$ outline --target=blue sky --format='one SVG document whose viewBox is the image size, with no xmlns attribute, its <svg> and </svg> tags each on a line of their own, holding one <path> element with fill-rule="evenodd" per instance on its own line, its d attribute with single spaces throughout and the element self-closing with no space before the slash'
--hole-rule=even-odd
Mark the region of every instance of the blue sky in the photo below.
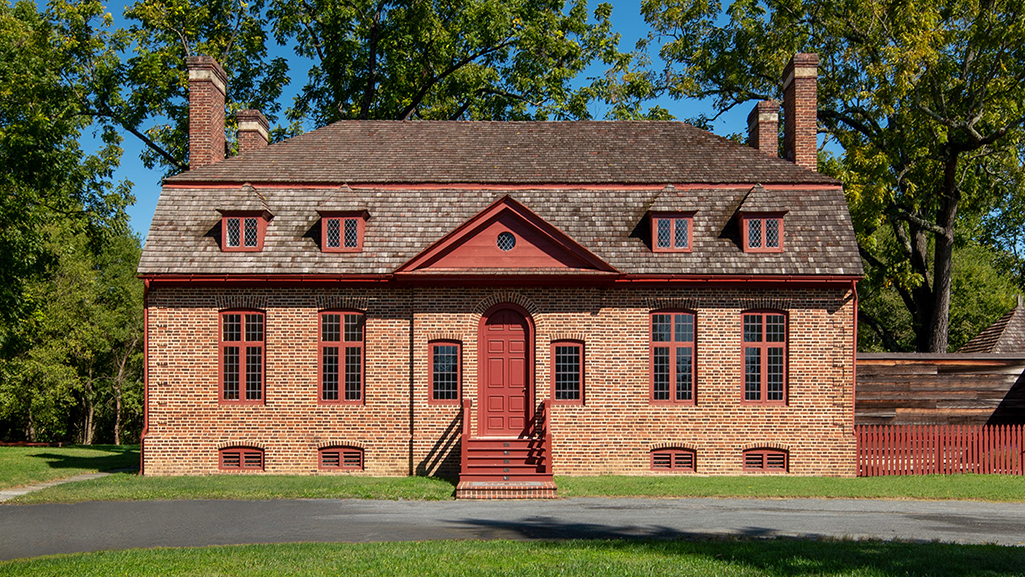
<svg viewBox="0 0 1025 577">
<path fill-rule="evenodd" d="M 148 170 L 138 158 L 143 147 L 135 137 L 126 134 L 123 144 L 124 152 L 120 166 L 114 176 L 115 181 L 129 180 L 137 202 L 128 211 L 132 228 L 141 238 L 145 239 L 159 195 L 162 172 L 158 170 Z M 637 40 L 647 35 L 650 30 L 640 14 L 640 0 L 615 0 L 612 16 L 615 31 L 622 35 L 620 49 L 626 51 L 633 49 Z M 657 103 L 679 119 L 693 117 L 700 113 L 712 113 L 711 105 L 696 101 L 676 101 L 664 99 Z M 735 110 L 719 119 L 713 127 L 715 132 L 723 134 L 746 131 L 746 118 L 748 110 Z M 285 95 L 290 97 L 306 80 L 307 67 L 286 48 L 279 47 L 280 54 L 290 58 L 290 73 L 293 81 L 289 88 L 292 92 Z M 115 26 L 122 26 L 125 22 L 122 16 L 125 2 L 107 3 L 108 11 L 113 15 Z M 91 151 L 96 145 L 88 140 L 95 135 L 88 131 L 84 136 L 83 148 Z M 594 110 L 595 117 L 600 118 L 604 112 L 600 110 Z M 593 6 L 598 3 L 592 0 L 588 3 Z M 46 0 L 37 0 L 40 5 Z"/>
</svg>

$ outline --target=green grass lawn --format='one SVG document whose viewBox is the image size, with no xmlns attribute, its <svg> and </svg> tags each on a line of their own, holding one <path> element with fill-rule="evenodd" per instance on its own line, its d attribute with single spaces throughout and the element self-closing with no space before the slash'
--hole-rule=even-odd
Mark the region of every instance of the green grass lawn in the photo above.
<svg viewBox="0 0 1025 577">
<path fill-rule="evenodd" d="M 0 563 L 0 576 L 105 576 L 110 575 L 157 576 L 198 576 L 202 575 L 291 576 L 354 575 L 365 577 L 401 575 L 562 575 L 566 576 L 681 575 L 791 576 L 795 575 L 868 576 L 932 576 L 941 577 L 1022 575 L 1025 570 L 1025 549 L 994 546 L 965 546 L 931 543 L 843 541 L 770 540 L 640 541 L 578 540 L 554 542 L 472 541 L 446 541 L 401 543 L 256 545 L 198 548 L 133 550 L 50 557 Z"/>
<path fill-rule="evenodd" d="M 650 477 L 607 476 L 603 477 L 556 477 L 560 497 L 731 497 L 754 498 L 867 498 L 940 500 L 1025 501 L 1025 477 L 990 475 L 924 476 L 857 478 L 846 479 L 834 478 L 767 476 L 721 477 L 668 476 Z M 414 477 L 387 478 L 336 476 L 217 475 L 192 477 L 140 477 L 134 474 L 122 473 L 98 479 L 61 485 L 25 495 L 9 502 L 19 504 L 57 502 L 210 499 L 260 500 L 265 499 L 332 498 L 443 500 L 452 498 L 454 487 L 451 481 L 436 478 Z"/>
<path fill-rule="evenodd" d="M 90 446 L 52 447 L 0 447 L 0 489 L 11 488 L 98 471 L 127 468 L 137 468 L 139 464 L 138 446 L 94 445 Z"/>
<path fill-rule="evenodd" d="M 1025 476 L 960 474 L 962 475 L 937 475 L 847 478 L 770 476 L 697 477 L 691 476 L 630 477 L 626 476 L 556 477 L 559 495 L 563 497 L 580 497 L 584 496 L 703 497 L 792 498 L 808 497 L 827 498 L 871 498 L 894 499 L 944 500 L 948 499 L 1016 502 L 1025 501 Z"/>
</svg>

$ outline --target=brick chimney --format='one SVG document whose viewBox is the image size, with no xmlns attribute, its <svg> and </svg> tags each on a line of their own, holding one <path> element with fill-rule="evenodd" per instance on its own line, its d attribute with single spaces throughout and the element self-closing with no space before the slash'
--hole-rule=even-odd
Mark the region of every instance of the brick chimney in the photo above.
<svg viewBox="0 0 1025 577">
<path fill-rule="evenodd" d="M 785 158 L 800 166 L 817 171 L 817 75 L 818 55 L 811 53 L 799 53 L 794 55 L 783 71 L 784 124 L 784 146 Z"/>
<path fill-rule="evenodd" d="M 269 138 L 269 123 L 263 114 L 258 110 L 248 109 L 237 112 L 236 117 L 238 124 L 238 130 L 239 154 L 241 155 L 251 151 L 261 149 L 268 146 Z"/>
<path fill-rule="evenodd" d="M 187 65 L 189 76 L 189 168 L 194 169 L 221 161 L 225 156 L 225 103 L 227 78 L 223 68 L 210 56 L 194 56 L 187 59 Z"/>
<path fill-rule="evenodd" d="M 748 145 L 773 157 L 778 157 L 778 131 L 779 103 L 772 101 L 760 101 L 754 108 L 748 116 L 748 130 L 749 134 Z"/>
</svg>

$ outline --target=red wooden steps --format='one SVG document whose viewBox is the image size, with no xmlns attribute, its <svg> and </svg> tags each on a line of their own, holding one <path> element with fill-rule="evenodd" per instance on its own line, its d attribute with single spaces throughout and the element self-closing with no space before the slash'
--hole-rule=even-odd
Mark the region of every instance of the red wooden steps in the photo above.
<svg viewBox="0 0 1025 577">
<path fill-rule="evenodd" d="M 542 439 L 471 439 L 466 441 L 464 448 L 466 454 L 465 465 L 460 476 L 460 481 L 507 482 L 524 482 L 528 481 L 553 482 L 553 478 L 548 464 L 550 457 L 546 455 Z"/>
</svg>

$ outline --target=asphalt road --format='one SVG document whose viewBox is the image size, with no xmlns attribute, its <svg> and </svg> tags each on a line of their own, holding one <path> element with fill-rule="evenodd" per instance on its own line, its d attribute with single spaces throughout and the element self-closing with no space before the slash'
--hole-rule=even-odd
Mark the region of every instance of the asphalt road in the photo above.
<svg viewBox="0 0 1025 577">
<path fill-rule="evenodd" d="M 158 546 L 174 547 L 254 543 L 403 541 L 447 539 L 683 538 L 725 536 L 884 539 L 1025 545 L 1025 503 L 929 502 L 852 500 L 638 499 L 575 498 L 551 501 L 450 501 L 442 502 L 335 500 L 107 502 L 40 505 L 0 505 L 0 560 L 52 554 Z"/>
</svg>

